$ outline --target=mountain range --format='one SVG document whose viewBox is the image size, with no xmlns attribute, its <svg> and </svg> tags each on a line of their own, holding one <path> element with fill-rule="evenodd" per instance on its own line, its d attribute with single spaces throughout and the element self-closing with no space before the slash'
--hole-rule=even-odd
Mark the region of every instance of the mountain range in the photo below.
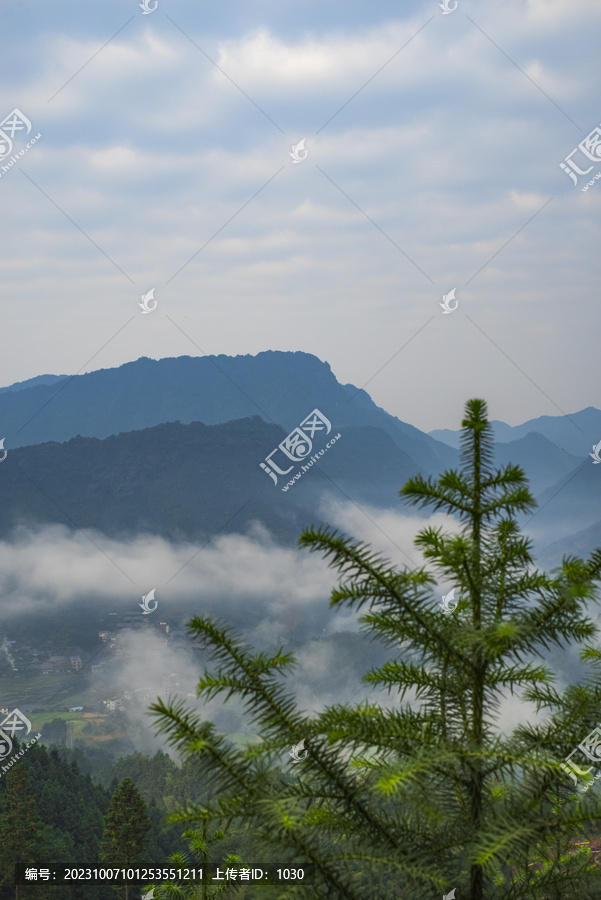
<svg viewBox="0 0 601 900">
<path fill-rule="evenodd" d="M 62 378 L 52 383 L 18 384 L 18 391 L 10 388 L 0 395 L 0 420 L 3 434 L 11 446 L 25 446 L 51 440 L 63 442 L 77 435 L 100 438 L 178 420 L 184 424 L 197 421 L 212 425 L 257 415 L 266 421 L 281 425 L 288 433 L 315 408 L 319 408 L 337 430 L 348 425 L 380 427 L 427 472 L 434 472 L 457 461 L 457 451 L 376 406 L 367 393 L 351 385 L 340 385 L 328 365 L 311 354 L 296 352 L 265 351 L 256 355 L 191 357 L 187 356 L 155 360 L 144 357 L 116 368 Z"/>
<path fill-rule="evenodd" d="M 575 413 L 558 416 L 542 416 L 528 421 L 518 426 L 510 426 L 498 420 L 491 420 L 495 441 L 499 443 L 513 442 L 534 433 L 540 434 L 567 452 L 580 458 L 592 449 L 592 444 L 596 444 L 601 438 L 601 411 L 591 406 Z M 454 448 L 459 448 L 461 430 L 435 429 L 428 434 Z"/>
<path fill-rule="evenodd" d="M 296 541 L 302 528 L 318 523 L 319 502 L 329 495 L 363 504 L 399 505 L 398 489 L 417 469 L 410 457 L 397 447 L 387 433 L 375 427 L 347 427 L 327 454 L 295 483 L 280 477 L 276 486 L 260 467 L 260 461 L 287 436 L 284 430 L 255 416 L 218 425 L 167 423 L 102 439 L 77 437 L 63 443 L 47 442 L 10 451 L 0 470 L 0 536 L 6 537 L 15 526 L 57 522 L 69 527 L 96 528 L 113 537 L 130 537 L 140 532 L 160 535 L 174 541 L 207 540 L 218 533 L 246 533 L 253 522 L 259 522 L 284 544 Z M 365 459 L 370 459 L 373 471 L 366 471 Z"/>
<path fill-rule="evenodd" d="M 73 376 L 43 375 L 0 389 L 0 429 L 9 453 L 0 470 L 0 535 L 7 537 L 15 525 L 48 522 L 95 528 L 112 535 L 145 531 L 174 539 L 205 540 L 218 533 L 244 531 L 259 521 L 280 542 L 294 541 L 304 526 L 318 523 L 320 503 L 334 497 L 361 505 L 417 514 L 399 501 L 398 491 L 408 478 L 418 473 L 435 476 L 459 465 L 458 432 L 441 430 L 425 433 L 378 407 L 364 390 L 338 382 L 327 363 L 303 352 L 266 351 L 255 356 L 182 357 L 158 360 L 144 358 L 114 368 Z M 549 543 L 548 561 L 567 551 L 586 553 L 600 544 L 601 518 L 598 507 L 600 474 L 587 455 L 601 435 L 601 412 L 591 407 L 564 417 L 542 417 L 514 427 L 495 421 L 495 465 L 518 464 L 525 470 L 540 508 L 520 520 L 544 558 Z M 303 460 L 294 458 L 294 443 L 311 433 L 313 464 L 302 473 Z M 299 427 L 316 411 L 320 430 Z M 278 461 L 279 474 L 269 476 L 269 464 Z M 276 448 L 287 445 L 289 456 Z"/>
</svg>

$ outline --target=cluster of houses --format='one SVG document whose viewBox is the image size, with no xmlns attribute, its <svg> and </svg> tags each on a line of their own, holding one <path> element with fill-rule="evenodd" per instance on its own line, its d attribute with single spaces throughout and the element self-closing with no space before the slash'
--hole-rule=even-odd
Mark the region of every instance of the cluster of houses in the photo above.
<svg viewBox="0 0 601 900">
<path fill-rule="evenodd" d="M 134 628 L 138 630 L 143 629 L 146 624 L 144 621 L 140 622 L 140 616 L 135 614 L 124 614 L 121 618 L 118 629 L 114 631 L 106 630 L 102 630 L 98 632 L 99 641 L 107 645 L 113 651 L 114 655 L 120 655 L 123 649 L 120 645 L 119 637 L 121 629 L 126 628 L 130 629 Z M 184 633 L 181 629 L 171 630 L 167 622 L 161 620 L 151 631 L 155 646 L 165 646 L 169 643 L 180 641 L 185 638 Z M 148 625 L 145 629 L 146 635 L 149 632 Z"/>
<path fill-rule="evenodd" d="M 74 656 L 56 655 L 52 642 L 48 641 L 40 650 L 27 644 L 21 644 L 16 641 L 10 641 L 6 643 L 10 648 L 10 654 L 5 651 L 5 657 L 1 661 L 2 674 L 8 675 L 19 672 L 38 673 L 45 675 L 56 673 L 76 672 L 83 667 L 83 662 L 80 656 Z"/>
<path fill-rule="evenodd" d="M 107 712 L 111 713 L 115 712 L 125 706 L 129 701 L 140 702 L 146 704 L 154 699 L 154 695 L 145 688 L 140 688 L 133 690 L 123 690 L 118 695 L 103 700 L 102 703 Z M 180 677 L 178 673 L 173 673 L 162 678 L 162 691 L 166 693 L 173 691 L 180 687 Z"/>
<path fill-rule="evenodd" d="M 124 631 L 143 629 L 145 642 L 149 641 L 150 651 L 169 644 L 176 649 L 200 649 L 182 630 L 177 627 L 173 628 L 165 621 L 160 620 L 152 624 L 138 613 L 118 615 L 110 613 L 114 618 L 111 622 L 111 630 L 104 628 L 98 632 L 99 642 L 105 646 L 107 653 L 95 654 L 98 661 L 85 662 L 80 655 L 59 655 L 53 641 L 47 641 L 38 648 L 10 640 L 5 641 L 0 656 L 0 675 L 27 675 L 38 673 L 42 675 L 69 674 L 83 674 L 88 685 L 82 688 L 104 697 L 101 702 L 106 713 L 114 713 L 131 703 L 147 703 L 156 698 L 156 682 L 152 694 L 145 688 L 124 690 L 116 689 L 115 676 L 118 670 L 114 664 L 120 661 L 127 661 L 131 652 L 131 633 L 125 635 Z M 164 695 L 175 693 L 180 686 L 180 677 L 176 672 L 162 678 L 162 691 Z M 69 711 L 84 711 L 84 706 L 71 707 Z M 99 704 L 93 708 L 99 711 Z M 85 707 L 89 711 L 92 707 Z"/>
</svg>

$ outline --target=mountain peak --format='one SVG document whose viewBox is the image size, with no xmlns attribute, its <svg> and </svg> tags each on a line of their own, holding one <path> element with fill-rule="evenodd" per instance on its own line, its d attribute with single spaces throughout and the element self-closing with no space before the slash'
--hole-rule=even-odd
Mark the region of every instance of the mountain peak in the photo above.
<svg viewBox="0 0 601 900">
<path fill-rule="evenodd" d="M 456 452 L 377 406 L 366 392 L 352 385 L 339 383 L 329 365 L 313 354 L 302 351 L 265 350 L 257 354 L 167 357 L 158 360 L 142 357 L 115 368 L 103 369 L 72 377 L 57 390 L 50 384 L 33 385 L 20 391 L 18 404 L 13 391 L 0 394 L 0 416 L 8 446 L 24 446 L 50 441 L 63 442 L 76 435 L 99 438 L 179 420 L 184 424 L 196 421 L 212 425 L 259 415 L 265 422 L 280 425 L 286 434 L 291 433 L 313 410 L 318 409 L 331 423 L 333 428 L 373 426 L 381 429 L 428 474 L 453 464 L 457 457 Z"/>
</svg>

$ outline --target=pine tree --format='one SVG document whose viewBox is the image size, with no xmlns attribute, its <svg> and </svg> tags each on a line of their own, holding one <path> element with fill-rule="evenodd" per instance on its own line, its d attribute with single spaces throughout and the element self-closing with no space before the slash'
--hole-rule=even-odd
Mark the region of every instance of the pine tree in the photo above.
<svg viewBox="0 0 601 900">
<path fill-rule="evenodd" d="M 411 478 L 399 493 L 409 503 L 448 512 L 457 518 L 458 533 L 426 526 L 414 540 L 427 562 L 421 567 L 402 569 L 331 529 L 307 529 L 300 538 L 300 546 L 322 553 L 343 580 L 332 593 L 331 605 L 359 610 L 361 627 L 395 652 L 384 665 L 365 674 L 364 680 L 399 697 L 396 708 L 368 702 L 354 707 L 337 705 L 313 717 L 302 714 L 280 682 L 295 661 L 290 653 L 255 653 L 228 625 L 205 616 L 192 618 L 187 630 L 210 646 L 219 668 L 200 677 L 197 693 L 208 701 L 221 694 L 242 696 L 264 742 L 238 751 L 181 701 L 152 704 L 159 728 L 187 758 L 199 760 L 217 800 L 208 811 L 215 817 L 251 824 L 262 847 L 271 847 L 281 865 L 315 864 L 316 884 L 279 888 L 276 896 L 360 900 L 408 897 L 436 898 L 455 887 L 458 900 L 535 900 L 600 896 L 601 886 L 588 851 L 574 849 L 574 839 L 586 824 L 601 819 L 601 803 L 593 789 L 579 796 L 560 764 L 601 720 L 601 651 L 592 643 L 597 630 L 585 613 L 601 574 L 601 549 L 587 561 L 568 555 L 551 575 L 534 568 L 530 541 L 521 535 L 513 515 L 535 508 L 523 471 L 513 464 L 493 471 L 493 440 L 484 400 L 466 403 L 460 470 L 445 471 L 438 479 Z M 589 672 L 583 681 L 561 693 L 555 689 L 553 670 L 541 660 L 573 643 L 585 645 L 580 655 Z M 497 727 L 499 702 L 511 693 L 534 704 L 546 717 L 503 734 Z M 302 740 L 308 753 L 300 771 L 282 767 L 286 751 Z M 441 603 L 435 573 L 459 595 L 457 607 Z M 192 821 L 206 814 L 191 803 L 180 812 Z"/>
<path fill-rule="evenodd" d="M 210 828 L 209 823 L 212 815 L 208 814 L 204 818 L 200 827 L 186 830 L 182 835 L 188 849 L 170 855 L 171 867 L 177 869 L 201 869 L 206 872 L 209 861 L 214 862 L 217 857 L 214 845 L 219 845 L 227 834 L 221 827 Z M 206 880 L 199 884 L 190 882 L 166 882 L 159 887 L 157 895 L 158 900 L 211 900 L 216 897 L 230 898 L 239 895 L 241 883 L 238 879 L 210 885 Z M 237 854 L 221 854 L 218 864 L 224 871 L 230 868 L 238 870 L 244 863 Z"/>
<path fill-rule="evenodd" d="M 19 760 L 6 775 L 6 788 L 3 798 L 0 819 L 0 884 L 10 884 L 14 882 L 14 866 L 20 864 L 32 866 L 38 864 L 37 851 L 42 824 L 25 766 Z M 27 891 L 16 884 L 15 889 L 16 900 L 26 895 Z"/>
<path fill-rule="evenodd" d="M 105 825 L 99 851 L 100 861 L 112 867 L 125 868 L 135 867 L 142 863 L 142 856 L 148 840 L 148 834 L 151 824 L 143 800 L 130 778 L 125 778 L 118 786 L 112 797 L 108 812 L 105 818 Z M 128 900 L 130 893 L 130 885 L 115 886 L 114 890 L 118 896 L 124 896 Z"/>
</svg>

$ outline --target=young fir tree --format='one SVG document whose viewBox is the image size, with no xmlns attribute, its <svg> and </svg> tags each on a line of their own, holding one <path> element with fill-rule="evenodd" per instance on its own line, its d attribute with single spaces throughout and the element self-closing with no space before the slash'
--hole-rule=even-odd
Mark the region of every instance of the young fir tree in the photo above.
<svg viewBox="0 0 601 900">
<path fill-rule="evenodd" d="M 99 849 L 100 862 L 111 867 L 120 868 L 135 868 L 143 863 L 142 856 L 148 840 L 148 835 L 151 825 L 144 801 L 130 778 L 125 778 L 119 785 L 113 795 L 105 820 L 104 830 Z M 127 885 L 115 886 L 114 891 L 119 896 L 124 896 L 126 900 L 137 894 L 137 889 Z"/>
<path fill-rule="evenodd" d="M 441 896 L 455 889 L 457 900 L 601 897 L 601 888 L 588 850 L 576 849 L 573 841 L 586 824 L 601 819 L 601 805 L 594 790 L 578 793 L 560 763 L 601 721 L 601 652 L 590 643 L 580 654 L 592 675 L 561 693 L 555 689 L 553 672 L 542 660 L 572 642 L 590 642 L 597 630 L 584 611 L 601 573 L 601 549 L 587 561 L 568 556 L 552 575 L 534 569 L 530 542 L 521 535 L 512 515 L 536 506 L 519 466 L 492 470 L 493 441 L 484 400 L 468 401 L 463 422 L 461 471 L 447 471 L 438 479 L 412 478 L 399 493 L 407 501 L 455 515 L 460 533 L 445 534 L 441 528 L 425 527 L 414 541 L 426 558 L 426 566 L 400 570 L 360 545 L 329 529 L 308 530 L 300 537 L 300 545 L 324 554 L 343 580 L 332 593 L 331 606 L 362 610 L 361 626 L 395 651 L 390 660 L 363 680 L 397 694 L 399 703 L 391 708 L 368 702 L 354 707 L 336 705 L 313 717 L 303 714 L 281 684 L 281 675 L 294 664 L 290 653 L 254 653 L 230 628 L 208 617 L 195 617 L 188 625 L 191 634 L 205 639 L 219 663 L 218 671 L 201 677 L 197 694 L 209 700 L 220 694 L 240 694 L 264 741 L 241 751 L 234 748 L 181 702 L 152 704 L 160 728 L 186 756 L 198 759 L 219 799 L 212 808 L 213 817 L 251 823 L 266 857 L 291 866 L 314 863 L 316 884 L 280 888 L 271 896 L 358 900 Z M 504 734 L 496 727 L 500 700 L 513 694 L 534 703 L 544 716 Z M 443 609 L 434 573 L 459 596 L 456 608 Z M 308 754 L 303 763 L 281 765 L 290 747 L 303 740 Z M 182 811 L 192 820 L 202 812 L 191 805 Z M 409 690 L 414 694 L 411 704 L 402 700 Z"/>
<path fill-rule="evenodd" d="M 15 864 L 21 864 L 31 866 L 39 865 L 38 849 L 42 823 L 25 767 L 19 759 L 6 774 L 6 789 L 3 796 L 0 817 L 0 883 L 14 885 Z M 15 884 L 15 900 L 27 896 L 28 889 Z"/>
<path fill-rule="evenodd" d="M 234 869 L 238 872 L 243 863 L 239 855 L 218 853 L 218 846 L 226 836 L 226 832 L 221 828 L 209 828 L 211 814 L 206 814 L 199 828 L 188 829 L 182 834 L 188 849 L 170 856 L 170 868 L 185 870 L 190 869 L 207 871 L 209 863 L 218 865 L 223 873 L 228 869 Z M 155 900 L 211 900 L 216 897 L 228 898 L 239 895 L 241 882 L 236 879 L 228 882 L 224 880 L 219 883 L 210 884 L 207 880 L 201 883 L 181 880 L 163 883 L 155 893 Z M 172 819 L 179 820 L 181 816 L 175 815 Z"/>
</svg>

